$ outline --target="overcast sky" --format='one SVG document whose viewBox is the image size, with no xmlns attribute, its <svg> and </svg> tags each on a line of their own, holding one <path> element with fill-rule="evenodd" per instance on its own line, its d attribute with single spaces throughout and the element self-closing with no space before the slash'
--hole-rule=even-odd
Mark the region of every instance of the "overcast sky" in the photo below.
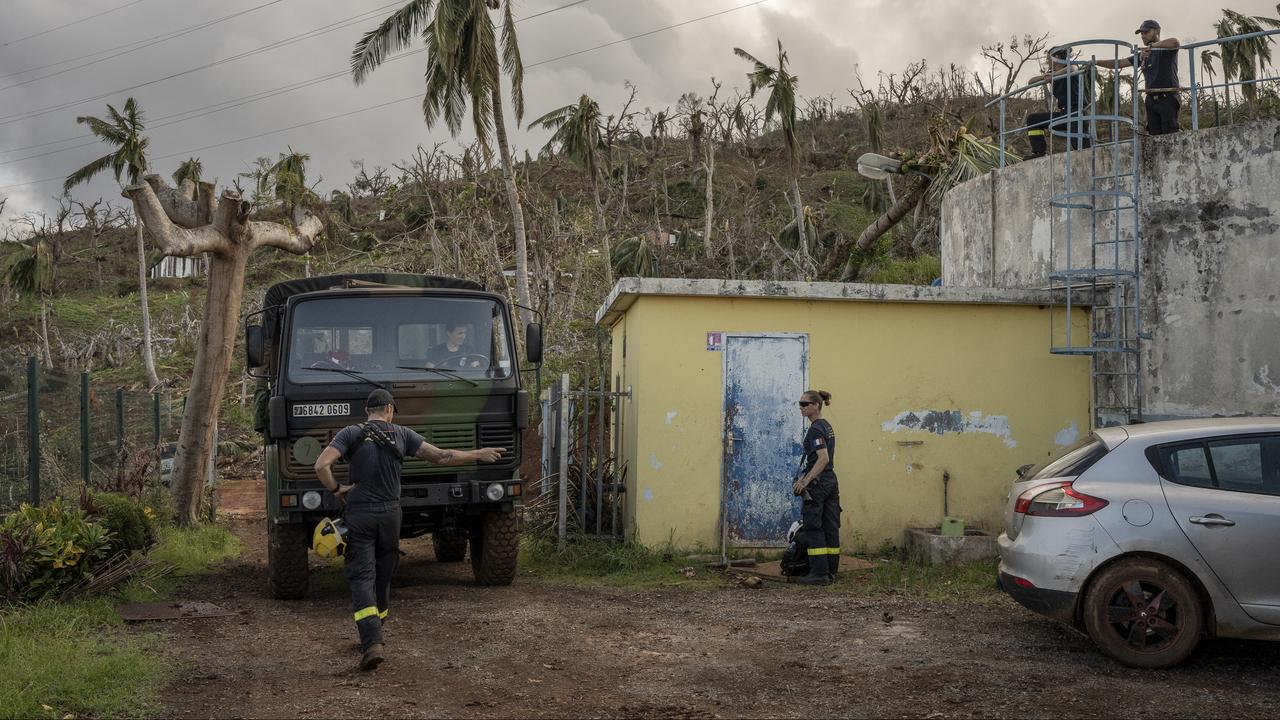
<svg viewBox="0 0 1280 720">
<path fill-rule="evenodd" d="M 206 177 L 228 184 L 258 156 L 274 158 L 288 146 L 312 156 L 308 179 L 322 178 L 320 192 L 343 187 L 353 176 L 351 160 L 386 166 L 411 154 L 416 145 L 451 140 L 446 129 L 426 127 L 418 98 L 296 129 L 274 131 L 420 94 L 424 54 L 389 62 L 358 88 L 347 75 L 220 112 L 192 111 L 344 71 L 355 41 L 401 3 L 382 0 L 227 0 L 218 4 L 188 0 L 0 0 L 0 197 L 9 197 L 5 217 L 52 207 L 64 176 L 106 152 L 106 146 L 88 143 L 76 115 L 105 116 L 107 102 L 117 107 L 133 95 L 147 114 L 152 168 L 168 176 L 188 155 L 201 157 Z M 781 38 L 805 96 L 833 94 L 845 101 L 855 65 L 872 84 L 878 70 L 896 71 L 915 58 L 980 68 L 979 46 L 1025 33 L 1051 32 L 1051 41 L 1132 37 L 1141 20 L 1152 16 L 1184 43 L 1213 37 L 1220 4 L 1197 0 L 1167 0 L 1149 5 L 1098 0 L 1063 2 L 995 0 L 769 0 L 748 6 L 751 0 L 587 0 L 518 24 L 525 71 L 526 120 L 573 101 L 584 92 L 597 99 L 605 112 L 616 112 L 626 96 L 625 80 L 638 86 L 637 108 L 673 106 L 684 91 L 708 92 L 710 77 L 743 86 L 746 63 L 732 54 L 734 45 L 769 59 Z M 121 200 L 115 180 L 107 173 L 74 191 L 76 198 Z M 545 60 L 725 10 L 732 11 L 645 37 L 534 66 Z M 323 34 L 169 79 L 165 78 L 302 34 L 331 29 Z M 517 18 L 572 4 L 573 0 L 516 0 Z M 546 134 L 521 128 L 509 131 L 517 152 L 542 146 Z M 108 58 L 159 36 L 235 14 L 243 14 L 172 39 Z M 1231 1 L 1234 10 L 1276 16 L 1274 1 Z"/>
</svg>

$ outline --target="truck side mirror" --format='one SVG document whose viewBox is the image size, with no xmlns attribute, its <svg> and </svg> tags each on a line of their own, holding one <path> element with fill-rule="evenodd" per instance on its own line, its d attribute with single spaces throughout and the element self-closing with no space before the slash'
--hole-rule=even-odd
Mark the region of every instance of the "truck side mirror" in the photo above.
<svg viewBox="0 0 1280 720">
<path fill-rule="evenodd" d="M 530 323 L 526 325 L 525 334 L 525 340 L 526 354 L 528 361 L 533 364 L 541 364 L 543 359 L 542 330 L 542 325 L 539 323 Z"/>
<path fill-rule="evenodd" d="M 286 399 L 282 396 L 273 396 L 268 401 L 267 412 L 268 416 L 267 431 L 268 437 L 273 440 L 283 440 L 288 438 L 288 433 L 286 413 L 287 412 Z"/>
<path fill-rule="evenodd" d="M 1034 463 L 1029 463 L 1018 467 L 1016 471 L 1017 477 L 1021 479 L 1026 473 L 1034 467 Z"/>
<path fill-rule="evenodd" d="M 248 325 L 245 329 L 246 367 L 262 367 L 265 363 L 265 333 L 262 325 Z"/>
</svg>

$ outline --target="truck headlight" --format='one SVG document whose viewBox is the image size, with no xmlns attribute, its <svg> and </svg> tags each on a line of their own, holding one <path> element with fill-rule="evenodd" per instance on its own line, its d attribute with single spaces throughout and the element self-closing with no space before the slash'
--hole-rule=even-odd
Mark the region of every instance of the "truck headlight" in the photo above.
<svg viewBox="0 0 1280 720">
<path fill-rule="evenodd" d="M 302 495 L 302 504 L 305 509 L 314 510 L 320 507 L 322 500 L 320 493 L 315 491 L 308 491 Z"/>
<path fill-rule="evenodd" d="M 499 483 L 493 483 L 486 487 L 485 494 L 488 500 L 493 501 L 497 501 L 502 499 L 504 495 L 504 487 Z"/>
</svg>

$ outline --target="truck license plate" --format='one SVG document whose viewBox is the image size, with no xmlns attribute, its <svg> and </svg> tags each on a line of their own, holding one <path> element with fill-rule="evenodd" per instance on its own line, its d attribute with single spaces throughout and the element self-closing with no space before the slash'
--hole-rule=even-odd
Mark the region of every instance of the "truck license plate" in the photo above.
<svg viewBox="0 0 1280 720">
<path fill-rule="evenodd" d="M 350 403 L 318 403 L 314 404 L 296 404 L 292 406 L 292 417 L 345 416 L 350 414 Z"/>
</svg>

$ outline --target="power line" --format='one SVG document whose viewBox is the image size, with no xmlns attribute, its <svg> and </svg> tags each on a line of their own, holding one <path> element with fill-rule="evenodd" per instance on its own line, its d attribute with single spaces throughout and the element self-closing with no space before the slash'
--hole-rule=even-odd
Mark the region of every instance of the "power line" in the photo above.
<svg viewBox="0 0 1280 720">
<path fill-rule="evenodd" d="M 209 21 L 145 40 L 127 44 L 137 46 L 102 57 L 97 57 L 90 61 L 0 87 L 0 92 L 32 83 L 122 56 L 178 38 L 284 1 L 285 0 L 270 0 L 269 2 Z M 31 69 L 4 76 L 8 77 L 24 73 Z M 73 60 L 59 62 L 44 66 L 64 64 Z M 92 54 L 94 57 L 110 50 Z M 78 59 L 91 56 L 82 56 Z"/>
<path fill-rule="evenodd" d="M 1 43 L 0 48 L 6 47 L 26 40 L 52 33 L 59 30 L 99 17 L 118 11 L 145 1 L 146 0 L 132 0 L 121 5 L 77 20 Z"/>
<path fill-rule="evenodd" d="M 748 3 L 705 15 L 661 28 L 617 40 L 534 63 L 523 66 L 526 68 L 530 68 L 583 54 L 649 36 L 711 18 L 765 3 L 771 0 L 755 0 Z"/>
<path fill-rule="evenodd" d="M 213 144 L 158 156 L 152 159 L 160 160 L 178 157 L 264 137 L 380 109 L 412 100 L 421 100 L 421 92 L 412 95 L 310 121 Z M 525 65 L 526 68 L 539 66 L 562 59 L 613 46 L 625 42 L 649 36 L 711 18 L 762 4 L 771 0 L 756 0 L 748 3 L 721 11 L 595 46 L 571 53 Z M 0 186 L 1 190 L 40 184 L 56 181 L 63 181 L 66 177 L 56 177 Z"/>
<path fill-rule="evenodd" d="M 5 125 L 41 116 L 90 102 L 103 99 L 119 93 L 131 91 L 220 65 L 325 34 L 365 20 L 371 16 L 402 3 L 394 2 L 354 16 L 244 52 L 224 58 L 190 69 L 90 97 L 67 102 L 37 110 L 14 114 L 0 117 L 0 125 Z"/>
<path fill-rule="evenodd" d="M 275 88 L 181 112 L 155 118 L 158 124 L 151 124 L 148 129 L 156 129 L 263 100 L 348 75 L 350 70 L 345 69 Z M 2 161 L 1 166 L 56 154 L 96 144 L 98 140 L 94 139 L 89 142 Z M 83 134 L 74 137 L 0 150 L 0 154 L 40 148 L 63 143 L 95 138 L 92 134 Z M 582 4 L 591 0 L 577 0 L 515 20 L 519 23 Z M 392 62 L 425 52 L 425 48 L 419 48 L 390 57 L 386 62 Z M 173 118 L 182 118 L 169 122 L 162 122 Z"/>
</svg>

